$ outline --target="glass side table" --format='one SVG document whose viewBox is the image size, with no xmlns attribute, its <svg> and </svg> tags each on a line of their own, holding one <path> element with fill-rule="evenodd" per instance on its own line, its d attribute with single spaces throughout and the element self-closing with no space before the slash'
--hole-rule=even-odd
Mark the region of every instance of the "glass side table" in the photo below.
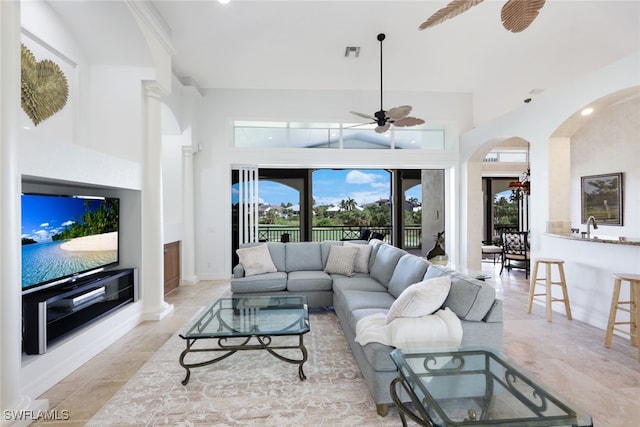
<svg viewBox="0 0 640 427">
<path fill-rule="evenodd" d="M 420 425 L 429 426 L 558 426 L 593 427 L 592 417 L 546 387 L 538 383 L 519 368 L 491 349 L 474 347 L 449 350 L 422 352 L 407 352 L 397 349 L 390 354 L 400 374 L 391 384 L 391 396 L 398 409 L 404 426 L 408 417 Z M 406 392 L 412 402 L 403 402 L 399 397 L 399 390 Z"/>
</svg>

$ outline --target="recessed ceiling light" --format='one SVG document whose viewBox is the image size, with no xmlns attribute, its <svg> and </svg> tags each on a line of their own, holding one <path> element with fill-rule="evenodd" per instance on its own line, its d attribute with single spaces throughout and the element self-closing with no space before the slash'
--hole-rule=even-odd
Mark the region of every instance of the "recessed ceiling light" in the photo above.
<svg viewBox="0 0 640 427">
<path fill-rule="evenodd" d="M 593 113 L 594 109 L 591 107 L 587 107 L 589 108 L 586 108 L 581 111 L 581 115 L 583 116 L 587 116 Z"/>
<path fill-rule="evenodd" d="M 345 50 L 345 54 L 343 55 L 347 58 L 349 57 L 353 57 L 355 58 L 359 57 L 360 47 L 348 46 L 347 46 Z"/>
<path fill-rule="evenodd" d="M 229 0 L 219 0 L 217 1 L 221 4 L 227 4 L 231 1 Z"/>
</svg>

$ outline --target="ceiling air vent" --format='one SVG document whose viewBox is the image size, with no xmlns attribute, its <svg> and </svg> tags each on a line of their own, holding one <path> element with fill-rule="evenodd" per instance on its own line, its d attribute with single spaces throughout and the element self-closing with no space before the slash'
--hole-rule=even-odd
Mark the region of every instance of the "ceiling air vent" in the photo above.
<svg viewBox="0 0 640 427">
<path fill-rule="evenodd" d="M 345 50 L 344 58 L 348 58 L 352 57 L 355 58 L 359 57 L 360 47 L 348 46 L 347 46 Z"/>
</svg>

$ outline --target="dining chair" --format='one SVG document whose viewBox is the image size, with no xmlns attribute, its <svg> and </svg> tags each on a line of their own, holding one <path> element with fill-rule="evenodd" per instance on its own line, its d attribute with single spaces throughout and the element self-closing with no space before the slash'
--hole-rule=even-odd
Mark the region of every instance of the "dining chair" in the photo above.
<svg viewBox="0 0 640 427">
<path fill-rule="evenodd" d="M 525 278 L 528 279 L 530 268 L 530 248 L 528 238 L 528 232 L 503 232 L 502 237 L 503 250 L 502 257 L 502 264 L 500 273 L 501 275 L 505 267 L 509 270 L 512 268 L 520 268 L 525 270 Z"/>
</svg>

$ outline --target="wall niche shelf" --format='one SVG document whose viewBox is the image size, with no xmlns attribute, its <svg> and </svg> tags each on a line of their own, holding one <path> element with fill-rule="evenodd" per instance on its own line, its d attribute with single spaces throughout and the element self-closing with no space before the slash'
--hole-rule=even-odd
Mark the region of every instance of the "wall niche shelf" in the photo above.
<svg viewBox="0 0 640 427">
<path fill-rule="evenodd" d="M 124 269 L 118 270 L 106 271 L 66 284 L 50 289 L 44 289 L 23 296 L 23 352 L 27 354 L 44 354 L 51 343 L 73 332 L 94 322 L 125 305 L 137 300 L 137 269 Z"/>
</svg>

